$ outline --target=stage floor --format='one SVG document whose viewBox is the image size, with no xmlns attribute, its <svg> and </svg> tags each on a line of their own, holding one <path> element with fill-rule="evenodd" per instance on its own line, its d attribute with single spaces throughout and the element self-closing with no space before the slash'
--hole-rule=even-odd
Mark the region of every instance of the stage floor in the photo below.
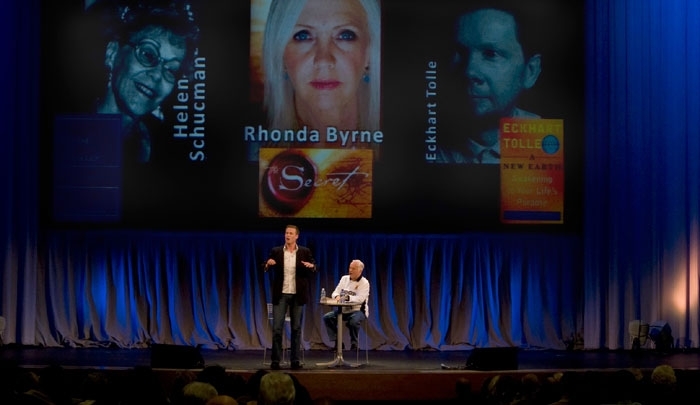
<svg viewBox="0 0 700 405">
<path fill-rule="evenodd" d="M 652 368 L 660 364 L 667 364 L 677 369 L 700 369 L 700 350 L 674 351 L 666 353 L 643 349 L 637 353 L 627 350 L 614 351 L 602 350 L 590 351 L 586 350 L 566 351 L 525 349 L 517 349 L 517 368 L 507 368 L 522 371 L 538 370 L 607 369 L 617 369 L 631 367 L 646 369 Z M 126 368 L 151 365 L 151 349 L 87 348 L 51 348 L 9 345 L 0 348 L 0 359 L 13 361 L 24 367 L 40 367 L 53 364 L 59 364 L 66 367 L 89 368 Z M 379 371 L 439 371 L 444 369 L 442 365 L 455 369 L 464 368 L 473 350 L 459 351 L 378 351 L 372 350 L 368 352 L 369 363 L 356 369 L 347 368 L 356 372 Z M 220 365 L 231 371 L 252 372 L 261 368 L 268 368 L 263 363 L 263 351 L 219 350 L 199 349 L 205 365 Z M 320 371 L 328 369 L 315 363 L 332 361 L 334 357 L 333 352 L 318 350 L 305 350 L 304 355 L 305 365 L 302 371 L 311 370 Z M 346 361 L 356 362 L 355 352 L 346 351 L 342 352 Z M 365 352 L 360 350 L 360 361 L 364 361 Z"/>
<path fill-rule="evenodd" d="M 474 351 L 368 351 L 369 363 L 355 368 L 346 366 L 332 368 L 316 365 L 334 360 L 334 354 L 329 351 L 315 350 L 304 351 L 304 369 L 292 371 L 284 364 L 281 371 L 293 372 L 314 397 L 327 396 L 341 401 L 362 400 L 411 400 L 418 401 L 447 400 L 454 398 L 457 379 L 469 379 L 474 390 L 489 376 L 500 373 L 517 374 L 534 373 L 540 376 L 546 376 L 558 371 L 574 370 L 607 372 L 632 367 L 648 372 L 658 365 L 667 364 L 680 370 L 698 370 L 700 366 L 700 350 L 663 353 L 648 349 L 637 351 L 568 351 L 516 349 L 514 366 L 501 369 L 467 369 L 467 363 Z M 153 349 L 85 348 L 54 348 L 5 346 L 0 349 L 0 359 L 14 363 L 26 368 L 39 368 L 51 365 L 59 365 L 68 369 L 124 370 L 140 366 L 153 367 L 161 373 L 166 381 L 180 369 L 191 368 L 187 365 L 163 367 L 152 361 Z M 229 372 L 240 374 L 246 378 L 260 369 L 269 369 L 263 362 L 263 351 L 212 350 L 170 346 L 174 350 L 169 360 L 188 353 L 200 353 L 205 365 L 217 365 L 225 367 Z M 335 388 L 339 376 L 351 377 L 355 383 L 342 390 Z M 356 359 L 354 352 L 344 351 L 344 360 L 355 363 Z M 491 352 L 485 359 L 485 366 L 502 361 L 490 357 L 498 352 Z M 360 361 L 364 361 L 365 353 L 361 350 Z"/>
</svg>

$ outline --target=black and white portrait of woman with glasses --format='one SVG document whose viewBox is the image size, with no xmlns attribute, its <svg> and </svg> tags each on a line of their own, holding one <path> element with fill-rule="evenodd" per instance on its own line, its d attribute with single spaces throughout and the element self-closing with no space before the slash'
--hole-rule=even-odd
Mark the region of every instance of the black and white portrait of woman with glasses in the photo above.
<svg viewBox="0 0 700 405">
<path fill-rule="evenodd" d="M 141 162 L 150 162 L 152 155 L 152 126 L 165 119 L 161 105 L 172 93 L 178 81 L 189 73 L 195 52 L 199 29 L 195 22 L 194 13 L 189 3 L 184 1 L 143 0 L 139 2 L 127 1 L 122 4 L 106 7 L 112 24 L 108 25 L 104 59 L 106 71 L 106 80 L 103 93 L 96 102 L 96 112 L 103 114 L 120 114 L 122 118 L 122 127 L 124 138 L 124 158 Z M 112 5 L 116 2 L 106 2 Z"/>
</svg>

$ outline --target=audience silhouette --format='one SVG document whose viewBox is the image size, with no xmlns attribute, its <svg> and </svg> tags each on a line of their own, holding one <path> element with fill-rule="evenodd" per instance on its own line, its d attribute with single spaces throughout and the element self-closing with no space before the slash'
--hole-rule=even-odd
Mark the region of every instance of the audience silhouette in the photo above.
<svg viewBox="0 0 700 405">
<path fill-rule="evenodd" d="M 314 399 L 307 387 L 292 373 L 259 369 L 246 378 L 219 365 L 208 366 L 200 370 L 178 370 L 167 382 L 151 368 L 140 366 L 117 373 L 93 369 L 69 372 L 62 366 L 52 365 L 36 369 L 25 368 L 4 360 L 0 365 L 0 403 L 26 405 L 138 405 L 142 404 L 185 405 L 326 405 L 349 402 L 325 394 Z M 558 405 L 598 404 L 657 405 L 683 402 L 683 398 L 696 397 L 700 392 L 696 374 L 661 364 L 652 369 L 633 368 L 605 371 L 584 370 L 544 373 L 524 373 L 506 372 L 489 374 L 478 387 L 469 378 L 461 377 L 456 380 L 454 397 L 446 403 L 477 405 Z M 413 401 L 417 403 L 433 403 L 436 401 Z"/>
</svg>

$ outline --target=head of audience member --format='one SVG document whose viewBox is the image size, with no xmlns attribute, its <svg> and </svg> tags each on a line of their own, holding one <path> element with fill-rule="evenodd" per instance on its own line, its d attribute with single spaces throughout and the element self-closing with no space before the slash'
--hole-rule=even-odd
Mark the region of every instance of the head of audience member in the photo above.
<svg viewBox="0 0 700 405">
<path fill-rule="evenodd" d="M 198 374 L 194 371 L 185 369 L 176 371 L 175 375 L 173 379 L 170 387 L 169 396 L 172 401 L 178 404 L 181 400 L 183 392 L 183 388 L 189 383 L 197 380 Z"/>
<path fill-rule="evenodd" d="M 294 405 L 311 405 L 313 402 L 309 391 L 299 380 L 294 374 L 288 374 L 292 380 L 294 385 L 295 392 L 294 397 Z"/>
<path fill-rule="evenodd" d="M 643 382 L 644 378 L 644 374 L 640 368 L 636 367 L 631 367 L 627 369 L 633 376 L 636 382 L 639 383 Z"/>
<path fill-rule="evenodd" d="M 198 381 L 207 382 L 211 383 L 212 385 L 216 386 L 225 382 L 227 373 L 225 367 L 221 365 L 217 364 L 206 365 L 201 371 L 198 372 L 196 377 Z"/>
<path fill-rule="evenodd" d="M 678 394 L 678 381 L 675 370 L 669 365 L 665 364 L 654 367 L 650 377 L 649 396 L 649 402 L 652 404 L 657 404 L 674 403 Z"/>
<path fill-rule="evenodd" d="M 380 104 L 380 32 L 381 16 L 379 2 L 375 0 L 304 0 L 294 1 L 272 0 L 263 39 L 264 101 L 270 127 L 280 129 L 307 127 L 325 132 L 325 128 L 331 126 L 346 130 L 353 129 L 377 130 L 379 126 Z"/>
<path fill-rule="evenodd" d="M 558 404 L 559 401 L 567 401 L 570 393 L 569 391 L 567 382 L 571 377 L 561 372 L 555 372 L 542 379 L 540 399 L 544 404 Z"/>
<path fill-rule="evenodd" d="M 517 399 L 517 396 L 520 391 L 520 381 L 508 374 L 496 374 L 484 380 L 481 389 L 481 395 L 486 404 L 493 405 L 509 404 Z"/>
<path fill-rule="evenodd" d="M 632 403 L 643 398 L 636 398 L 640 392 L 635 375 L 628 369 L 621 369 L 623 370 L 618 370 L 608 375 L 605 381 L 606 387 L 602 387 L 607 394 L 606 402 L 617 403 Z"/>
<path fill-rule="evenodd" d="M 217 364 L 213 364 L 205 367 L 197 374 L 197 381 L 207 382 L 213 385 L 217 390 L 220 395 L 227 395 L 235 398 L 243 394 L 245 390 L 245 380 L 238 374 L 227 372 L 224 366 Z"/>
<path fill-rule="evenodd" d="M 238 401 L 234 398 L 228 395 L 218 395 L 208 400 L 205 405 L 239 405 Z"/>
<path fill-rule="evenodd" d="M 673 386 L 677 384 L 677 379 L 675 373 L 675 371 L 670 365 L 664 364 L 655 367 L 652 372 L 651 376 L 651 380 L 652 384 L 662 385 L 669 386 Z"/>
<path fill-rule="evenodd" d="M 187 384 L 183 387 L 182 398 L 182 405 L 206 405 L 207 402 L 213 398 L 219 395 L 215 387 L 211 384 L 207 382 L 198 381 L 194 381 Z"/>
<path fill-rule="evenodd" d="M 520 382 L 521 388 L 519 395 L 520 401 L 524 403 L 535 403 L 539 398 L 541 394 L 542 384 L 539 377 L 533 373 L 528 373 L 523 375 Z"/>
<path fill-rule="evenodd" d="M 247 395 L 245 395 L 255 401 L 258 397 L 260 388 L 260 384 L 262 377 L 269 373 L 269 371 L 265 369 L 257 369 L 253 374 L 248 377 L 246 384 L 246 389 Z"/>
<path fill-rule="evenodd" d="M 260 386 L 258 396 L 258 405 L 290 405 L 294 404 L 296 394 L 294 381 L 292 379 L 289 374 L 280 372 L 270 372 L 262 377 L 260 381 Z"/>
</svg>

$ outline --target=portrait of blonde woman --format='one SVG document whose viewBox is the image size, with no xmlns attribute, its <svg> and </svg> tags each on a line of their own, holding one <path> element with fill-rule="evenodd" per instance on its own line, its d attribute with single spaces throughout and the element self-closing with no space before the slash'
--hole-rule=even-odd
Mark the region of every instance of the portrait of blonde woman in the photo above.
<svg viewBox="0 0 700 405">
<path fill-rule="evenodd" d="M 261 31 L 252 33 L 251 52 L 253 79 L 253 99 L 259 96 L 265 122 L 260 127 L 267 131 L 302 131 L 292 142 L 262 143 L 266 146 L 288 147 L 292 146 L 362 148 L 377 148 L 377 138 L 361 141 L 340 142 L 340 136 L 329 141 L 328 133 L 337 134 L 341 131 L 380 135 L 380 46 L 381 12 L 378 0 L 305 0 L 295 1 L 273 0 L 253 0 L 252 25 Z"/>
<path fill-rule="evenodd" d="M 380 103 L 380 8 L 377 0 L 323 0 L 289 1 L 271 0 L 263 38 L 262 59 L 265 78 L 264 89 L 264 105 L 267 112 L 270 128 L 300 128 L 304 126 L 322 131 L 329 125 L 343 130 L 354 129 L 379 129 Z"/>
</svg>

